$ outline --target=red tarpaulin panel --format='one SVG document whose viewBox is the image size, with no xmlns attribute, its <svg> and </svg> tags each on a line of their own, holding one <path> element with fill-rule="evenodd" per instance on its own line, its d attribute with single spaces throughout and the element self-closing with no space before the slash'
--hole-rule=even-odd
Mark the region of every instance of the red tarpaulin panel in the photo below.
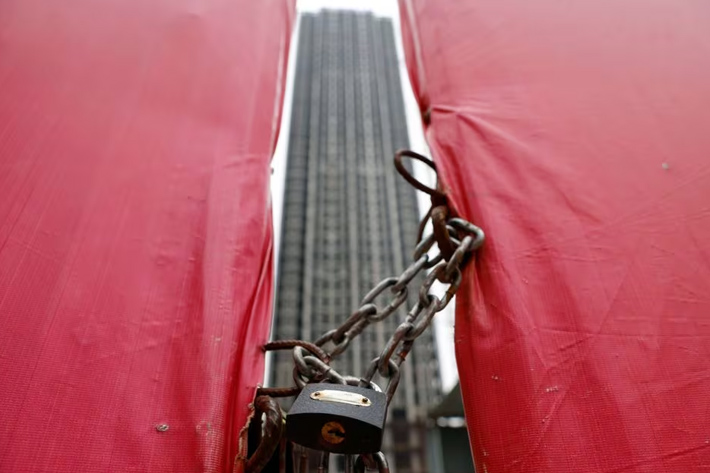
<svg viewBox="0 0 710 473">
<path fill-rule="evenodd" d="M 247 418 L 247 406 L 263 373 L 263 358 L 259 348 L 269 330 L 272 287 L 272 234 L 268 186 L 270 157 L 275 140 L 293 7 L 287 0 L 109 0 L 6 0 L 0 3 L 0 434 L 0 472 L 224 472 L 232 470 L 240 431 Z"/>
<path fill-rule="evenodd" d="M 647 0 L 575 2 L 552 0 L 400 0 L 403 31 L 410 74 L 423 112 L 430 111 L 427 138 L 458 211 L 487 230 L 488 239 L 474 268 L 469 268 L 458 300 L 455 341 L 468 422 L 478 473 L 527 472 L 710 472 L 710 62 L 710 3 L 690 0 Z"/>
</svg>

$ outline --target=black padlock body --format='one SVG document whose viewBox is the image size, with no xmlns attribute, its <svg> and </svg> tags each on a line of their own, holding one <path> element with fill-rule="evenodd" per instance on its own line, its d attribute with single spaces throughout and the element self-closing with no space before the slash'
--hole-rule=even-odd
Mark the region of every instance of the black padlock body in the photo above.
<svg viewBox="0 0 710 473">
<path fill-rule="evenodd" d="M 387 402 L 385 394 L 367 388 L 325 383 L 307 384 L 294 402 L 286 418 L 286 436 L 291 441 L 308 448 L 342 454 L 358 454 L 375 453 L 381 450 L 382 440 L 387 411 Z M 325 390 L 343 391 L 358 394 L 372 401 L 369 406 L 364 406 L 312 399 L 310 394 Z M 322 431 L 330 421 L 338 423 L 344 430 L 343 440 L 339 443 L 328 442 L 324 439 Z"/>
</svg>

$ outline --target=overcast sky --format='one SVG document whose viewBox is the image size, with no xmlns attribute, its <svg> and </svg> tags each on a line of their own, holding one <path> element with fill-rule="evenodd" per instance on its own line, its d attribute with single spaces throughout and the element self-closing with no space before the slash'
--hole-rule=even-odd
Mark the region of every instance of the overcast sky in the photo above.
<svg viewBox="0 0 710 473">
<path fill-rule="evenodd" d="M 417 104 L 409 82 L 401 42 L 397 0 L 297 0 L 297 8 L 299 12 L 305 11 L 314 12 L 324 8 L 372 11 L 375 15 L 392 19 L 394 24 L 400 74 L 404 94 L 410 145 L 410 149 L 428 156 L 429 152 L 424 137 Z M 298 24 L 292 38 L 280 135 L 272 162 L 273 171 L 272 178 L 272 191 L 276 254 L 275 261 L 278 261 L 278 251 L 280 240 L 281 215 L 283 206 L 284 185 L 291 111 L 291 103 L 295 65 L 294 61 L 297 54 Z M 442 386 L 446 392 L 455 385 L 458 378 L 453 345 L 453 315 L 453 302 L 447 309 L 437 315 L 433 322 L 439 348 L 439 360 L 441 368 Z M 421 165 L 415 168 L 415 176 L 424 182 L 433 180 L 433 176 Z M 424 214 L 428 208 L 428 201 L 422 193 L 418 193 L 420 213 Z"/>
</svg>

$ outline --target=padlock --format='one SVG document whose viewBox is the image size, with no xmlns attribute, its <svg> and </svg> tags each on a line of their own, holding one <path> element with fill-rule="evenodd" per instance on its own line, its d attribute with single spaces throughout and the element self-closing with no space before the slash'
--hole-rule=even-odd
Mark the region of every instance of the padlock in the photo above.
<svg viewBox="0 0 710 473">
<path fill-rule="evenodd" d="M 289 440 L 307 448 L 341 454 L 362 454 L 379 452 L 381 446 L 387 411 L 387 399 L 385 394 L 371 389 L 347 385 L 323 383 L 306 384 L 287 414 L 286 435 Z"/>
</svg>

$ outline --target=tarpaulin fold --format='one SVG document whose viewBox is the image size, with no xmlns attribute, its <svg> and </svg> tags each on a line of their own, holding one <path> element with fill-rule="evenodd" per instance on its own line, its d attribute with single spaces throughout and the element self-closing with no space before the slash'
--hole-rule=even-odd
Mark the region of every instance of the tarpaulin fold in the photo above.
<svg viewBox="0 0 710 473">
<path fill-rule="evenodd" d="M 468 268 L 457 302 L 455 341 L 468 426 L 477 469 L 481 472 L 702 472 L 710 470 L 710 207 L 710 54 L 710 6 L 703 2 L 670 0 L 581 2 L 498 0 L 399 0 L 409 74 L 426 122 L 427 140 L 457 211 L 484 228 L 488 237 L 474 267 Z"/>
<path fill-rule="evenodd" d="M 0 472 L 122 472 L 233 471 L 239 431 L 247 419 L 249 401 L 263 375 L 263 354 L 258 347 L 267 337 L 270 324 L 272 287 L 272 235 L 269 192 L 270 158 L 276 139 L 294 4 L 287 1 L 181 1 L 10 0 L 0 3 Z"/>
</svg>

